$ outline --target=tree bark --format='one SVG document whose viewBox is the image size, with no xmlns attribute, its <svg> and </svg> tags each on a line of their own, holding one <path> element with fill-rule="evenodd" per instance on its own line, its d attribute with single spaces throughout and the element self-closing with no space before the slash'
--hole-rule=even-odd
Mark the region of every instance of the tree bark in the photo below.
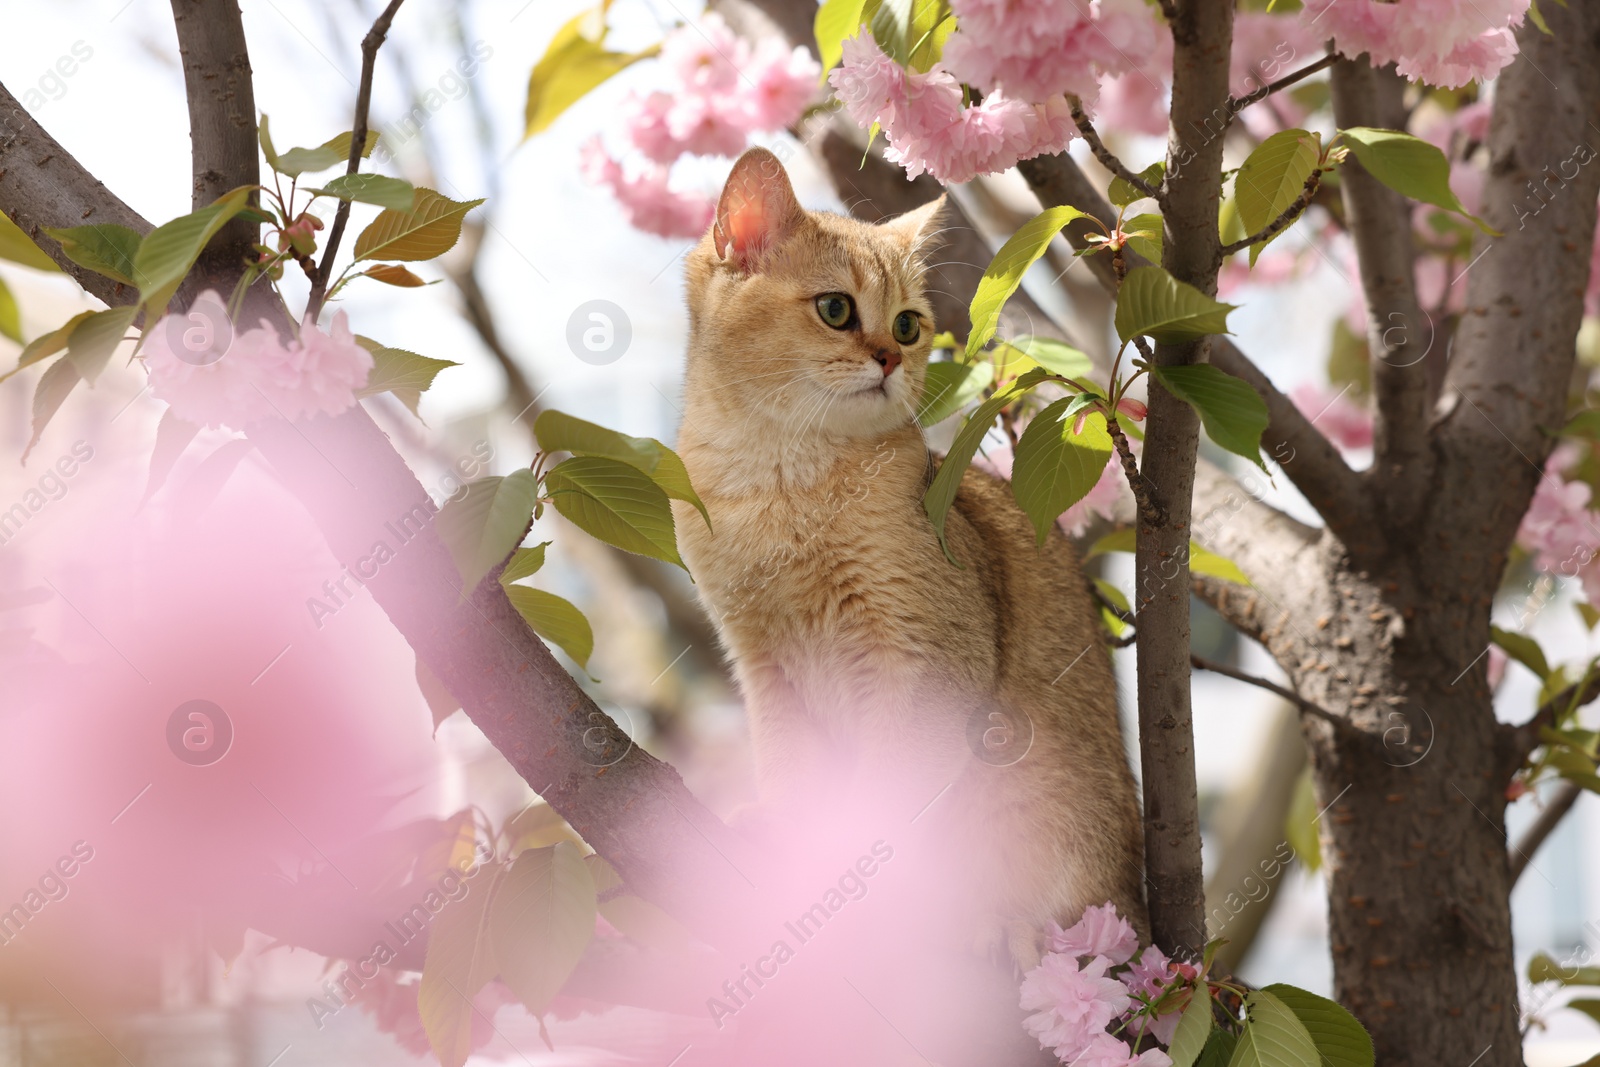
<svg viewBox="0 0 1600 1067">
<path fill-rule="evenodd" d="M 1135 555 L 1137 632 L 1138 704 L 1145 829 L 1146 881 L 1153 939 L 1170 956 L 1198 957 L 1205 945 L 1204 900 L 1190 690 L 1189 540 L 1199 423 L 1195 410 L 1151 379 L 1142 473 L 1156 495 L 1164 522 L 1141 513 Z M 1174 277 L 1208 294 L 1214 293 L 1220 259 L 1218 226 L 1223 139 L 1207 127 L 1214 113 L 1227 104 L 1233 5 L 1190 0 L 1179 7 L 1170 25 L 1174 41 L 1174 86 L 1167 161 L 1164 266 Z M 1158 344 L 1154 356 L 1158 367 L 1204 362 L 1206 341 L 1178 345 Z"/>
</svg>

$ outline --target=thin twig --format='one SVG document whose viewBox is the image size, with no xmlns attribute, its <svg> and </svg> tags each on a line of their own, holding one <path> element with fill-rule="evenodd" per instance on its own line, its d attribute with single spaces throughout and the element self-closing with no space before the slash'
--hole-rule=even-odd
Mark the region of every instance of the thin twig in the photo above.
<svg viewBox="0 0 1600 1067">
<path fill-rule="evenodd" d="M 1338 55 L 1329 53 L 1318 60 L 1256 90 L 1242 97 L 1230 98 L 1226 106 L 1230 116 L 1237 114 L 1240 110 L 1300 81 L 1314 73 L 1329 67 L 1338 59 Z"/>
<path fill-rule="evenodd" d="M 392 0 L 374 22 L 362 41 L 361 48 L 363 59 L 356 104 L 347 174 L 356 174 L 363 156 L 368 132 L 369 113 L 376 58 L 398 9 L 405 0 Z M 330 229 L 321 264 L 313 283 L 307 306 L 307 316 L 314 322 L 323 305 L 334 261 L 350 212 L 350 200 L 340 199 L 334 221 Z"/>
<path fill-rule="evenodd" d="M 1301 710 L 1330 723 L 1342 732 L 1362 734 L 1348 719 L 1302 697 L 1292 690 L 1265 679 L 1190 653 L 1190 664 L 1196 668 L 1225 676 L 1269 691 L 1292 703 Z"/>
<path fill-rule="evenodd" d="M 1160 526 L 1166 522 L 1166 510 L 1162 505 L 1154 488 L 1140 470 L 1132 453 L 1130 444 L 1114 413 L 1107 411 L 1106 416 L 1107 430 L 1112 438 L 1128 483 L 1133 492 L 1139 509 L 1141 521 L 1150 526 Z"/>
<path fill-rule="evenodd" d="M 1508 858 L 1510 869 L 1510 881 L 1513 886 L 1530 862 L 1532 857 L 1574 805 L 1582 791 L 1582 787 L 1573 782 L 1564 782 L 1520 840 L 1511 848 Z"/>
<path fill-rule="evenodd" d="M 1521 766 L 1542 742 L 1542 730 L 1546 727 L 1554 727 L 1562 716 L 1585 706 L 1600 697 L 1600 671 L 1595 671 L 1571 686 L 1567 687 L 1542 704 L 1528 720 L 1519 724 L 1502 726 L 1502 745 L 1508 748 L 1508 776 Z"/>
<path fill-rule="evenodd" d="M 1144 195 L 1162 201 L 1163 194 L 1160 189 L 1152 186 L 1139 175 L 1130 169 L 1104 145 L 1092 123 L 1084 112 L 1079 97 L 1068 96 L 1072 117 L 1079 131 L 1097 159 L 1108 170 Z"/>
<path fill-rule="evenodd" d="M 1224 259 L 1228 256 L 1271 238 L 1291 224 L 1307 209 L 1315 196 L 1320 183 L 1321 169 L 1313 171 L 1304 184 L 1302 192 L 1280 215 L 1258 232 L 1238 241 L 1222 246 L 1219 253 Z"/>
</svg>

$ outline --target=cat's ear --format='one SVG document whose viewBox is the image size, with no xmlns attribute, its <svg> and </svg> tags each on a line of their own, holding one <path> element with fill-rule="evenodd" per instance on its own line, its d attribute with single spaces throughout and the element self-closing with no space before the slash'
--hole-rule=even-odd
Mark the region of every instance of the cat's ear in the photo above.
<svg viewBox="0 0 1600 1067">
<path fill-rule="evenodd" d="M 948 194 L 942 194 L 934 200 L 881 224 L 880 228 L 894 235 L 911 250 L 919 251 L 929 248 L 934 240 L 949 223 Z"/>
<path fill-rule="evenodd" d="M 774 154 L 757 146 L 747 151 L 736 161 L 719 200 L 713 231 L 716 252 L 748 272 L 758 269 L 763 258 L 804 220 L 804 216 L 782 164 Z"/>
</svg>

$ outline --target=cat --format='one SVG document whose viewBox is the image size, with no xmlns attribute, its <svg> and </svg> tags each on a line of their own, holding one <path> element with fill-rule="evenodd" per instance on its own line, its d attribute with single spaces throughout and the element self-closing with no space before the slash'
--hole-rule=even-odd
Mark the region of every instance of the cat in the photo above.
<svg viewBox="0 0 1600 1067">
<path fill-rule="evenodd" d="M 1005 947 L 1021 967 L 1036 963 L 1048 923 L 1071 924 L 1087 906 L 1111 901 L 1143 936 L 1148 926 L 1142 891 L 1142 824 L 1119 724 L 1114 680 L 1087 583 L 1071 545 L 1054 528 L 1043 548 L 1005 483 L 975 468 L 966 471 L 947 521 L 948 560 L 921 502 L 936 468 L 914 416 L 936 327 L 924 287 L 926 251 L 936 237 L 944 199 L 878 225 L 800 208 L 781 162 L 758 147 L 735 162 L 712 224 L 685 265 L 690 329 L 679 452 L 711 519 L 710 529 L 693 509 L 674 502 L 680 549 L 729 655 L 747 708 L 762 803 L 797 802 L 862 774 L 925 791 L 949 782 L 964 856 L 989 872 L 991 910 L 982 939 Z"/>
</svg>

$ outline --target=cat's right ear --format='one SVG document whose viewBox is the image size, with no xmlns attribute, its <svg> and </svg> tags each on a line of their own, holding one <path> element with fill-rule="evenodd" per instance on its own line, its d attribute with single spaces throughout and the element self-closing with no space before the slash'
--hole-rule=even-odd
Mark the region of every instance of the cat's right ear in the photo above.
<svg viewBox="0 0 1600 1067">
<path fill-rule="evenodd" d="M 735 163 L 720 198 L 713 228 L 713 239 L 717 253 L 748 273 L 758 270 L 765 256 L 799 225 L 804 216 L 782 164 L 772 152 L 757 146 L 745 152 Z"/>
</svg>

